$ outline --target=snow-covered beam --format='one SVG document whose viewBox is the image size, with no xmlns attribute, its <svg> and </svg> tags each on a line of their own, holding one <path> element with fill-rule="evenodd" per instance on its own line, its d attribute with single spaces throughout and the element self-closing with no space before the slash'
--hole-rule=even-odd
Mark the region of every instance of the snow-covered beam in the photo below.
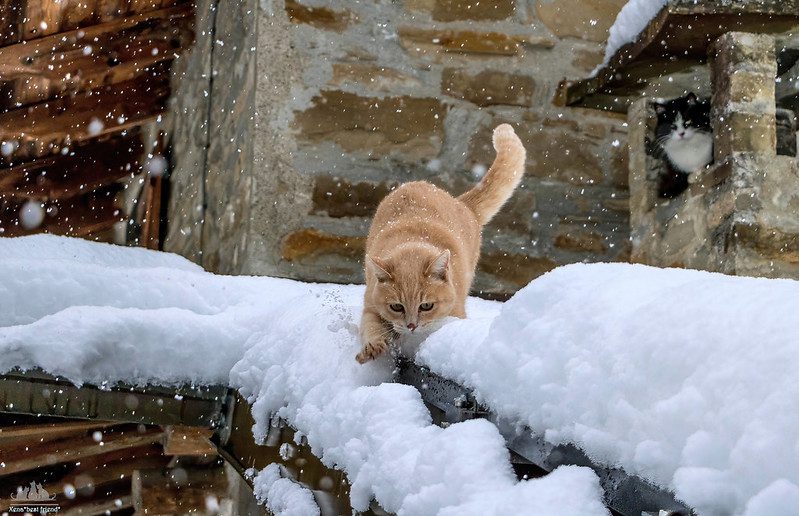
<svg viewBox="0 0 799 516">
<path fill-rule="evenodd" d="M 574 445 L 553 445 L 547 442 L 543 436 L 535 434 L 528 429 L 520 430 L 518 426 L 497 416 L 488 408 L 479 404 L 470 390 L 431 372 L 426 368 L 406 360 L 401 360 L 397 380 L 417 388 L 435 416 L 444 424 L 451 424 L 478 417 L 487 419 L 496 425 L 505 439 L 516 470 L 533 465 L 545 474 L 565 465 L 589 466 L 598 476 L 604 492 L 606 505 L 621 515 L 638 516 L 647 512 L 689 515 L 691 508 L 676 499 L 673 494 L 619 468 L 601 466 L 590 459 L 586 453 Z"/>
<path fill-rule="evenodd" d="M 159 425 L 184 425 L 214 428 L 223 424 L 228 401 L 228 388 L 219 386 L 177 387 L 137 386 L 118 384 L 97 386 L 89 385 L 77 386 L 65 379 L 35 370 L 10 372 L 0 376 L 0 412 L 104 421 L 130 422 Z"/>
</svg>

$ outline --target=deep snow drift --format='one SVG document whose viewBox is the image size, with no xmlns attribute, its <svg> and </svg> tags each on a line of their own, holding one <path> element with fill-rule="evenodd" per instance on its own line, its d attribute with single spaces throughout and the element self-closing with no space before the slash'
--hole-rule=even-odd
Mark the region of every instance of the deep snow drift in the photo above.
<svg viewBox="0 0 799 516">
<path fill-rule="evenodd" d="M 731 277 L 712 273 L 618 264 L 564 266 L 532 282 L 504 305 L 499 315 L 492 320 L 458 321 L 444 327 L 426 341 L 417 358 L 438 373 L 474 389 L 480 399 L 502 416 L 525 423 L 553 443 L 576 442 L 598 462 L 617 465 L 674 489 L 678 497 L 705 514 L 799 514 L 799 333 L 799 281 Z M 776 513 L 763 507 L 782 507 Z"/>
<path fill-rule="evenodd" d="M 276 412 L 303 434 L 322 461 L 346 471 L 352 483 L 352 503 L 362 511 L 374 496 L 385 509 L 403 514 L 606 514 L 596 476 L 586 468 L 562 468 L 540 480 L 516 482 L 498 430 L 485 420 L 468 421 L 443 429 L 434 425 L 415 388 L 391 383 L 391 358 L 361 366 L 354 361 L 362 287 L 306 284 L 280 279 L 214 276 L 176 256 L 53 237 L 0 238 L 0 369 L 40 367 L 78 382 L 231 383 L 253 404 L 256 438 L 265 435 L 270 413 Z M 799 339 L 795 338 L 799 298 L 798 281 L 737 278 L 693 271 L 663 270 L 641 266 L 597 264 L 562 267 L 534 281 L 504 305 L 470 299 L 468 320 L 450 322 L 424 342 L 416 360 L 471 388 L 496 412 L 545 435 L 552 442 L 576 442 L 598 461 L 621 466 L 670 488 L 702 514 L 799 515 Z M 261 472 L 261 492 L 286 513 L 305 503 L 308 493 L 279 479 L 275 470 Z"/>
<path fill-rule="evenodd" d="M 351 499 L 354 509 L 365 510 L 373 497 L 388 511 L 409 515 L 468 514 L 474 510 L 536 515 L 606 515 L 596 475 L 586 468 L 562 468 L 555 476 L 519 483 L 511 470 L 508 453 L 496 427 L 485 421 L 470 421 L 443 429 L 434 425 L 416 389 L 390 382 L 393 366 L 389 358 L 362 367 L 353 359 L 358 349 L 357 326 L 363 292 L 360 286 L 315 285 L 277 279 L 215 276 L 177 256 L 44 235 L 0 241 L 0 370 L 39 367 L 77 382 L 230 383 L 253 403 L 256 437 L 265 436 L 270 414 L 276 411 L 301 433 L 325 464 L 345 470 L 352 484 Z M 274 467 L 257 477 L 261 497 L 274 496 L 266 504 L 288 515 L 308 508 L 308 492 L 277 477 Z M 472 300 L 471 309 L 477 312 L 496 312 L 496 304 Z"/>
</svg>

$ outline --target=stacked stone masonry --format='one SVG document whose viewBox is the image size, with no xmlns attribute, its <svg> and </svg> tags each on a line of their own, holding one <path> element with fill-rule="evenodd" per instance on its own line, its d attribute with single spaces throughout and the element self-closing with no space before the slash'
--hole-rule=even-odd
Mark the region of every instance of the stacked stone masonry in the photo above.
<svg viewBox="0 0 799 516">
<path fill-rule="evenodd" d="M 494 157 L 489 138 L 493 127 L 505 121 L 514 125 L 530 155 L 523 183 L 508 205 L 485 230 L 483 252 L 474 289 L 487 295 L 506 296 L 557 265 L 583 261 L 629 260 L 627 125 L 625 116 L 551 104 L 558 81 L 584 77 L 601 61 L 607 32 L 624 0 L 505 0 L 494 2 L 459 0 L 414 0 L 347 3 L 316 0 L 262 0 L 257 6 L 250 0 L 216 26 L 214 56 L 253 44 L 245 37 L 247 9 L 258 11 L 257 72 L 236 71 L 232 88 L 255 91 L 255 127 L 227 122 L 225 140 L 246 156 L 250 144 L 255 161 L 251 171 L 215 169 L 205 185 L 206 225 L 201 238 L 185 243 L 177 229 L 170 233 L 173 248 L 199 259 L 206 267 L 226 273 L 265 274 L 313 281 L 362 282 L 362 251 L 372 212 L 385 194 L 401 182 L 426 179 L 458 195 L 474 185 Z M 247 99 L 247 92 L 222 91 L 213 80 L 210 111 L 242 109 L 230 102 Z M 246 209 L 209 205 L 225 198 L 232 207 L 246 201 Z M 208 229 L 209 217 L 222 221 L 224 229 Z M 235 165 L 233 158 L 216 159 L 220 164 Z M 197 253 L 188 252 L 186 245 L 202 247 Z"/>
<path fill-rule="evenodd" d="M 651 101 L 643 98 L 630 109 L 630 175 L 632 242 L 634 260 L 654 265 L 686 267 L 742 275 L 799 278 L 799 167 L 795 145 L 796 123 L 791 113 L 782 118 L 781 126 L 788 126 L 793 143 L 786 137 L 777 154 L 777 115 L 774 92 L 776 65 L 773 37 L 733 32 L 720 37 L 711 48 L 711 74 L 713 85 L 712 119 L 715 141 L 715 163 L 680 197 L 667 201 L 656 199 L 657 177 L 663 162 L 646 154 L 646 140 L 654 134 L 656 119 Z"/>
</svg>

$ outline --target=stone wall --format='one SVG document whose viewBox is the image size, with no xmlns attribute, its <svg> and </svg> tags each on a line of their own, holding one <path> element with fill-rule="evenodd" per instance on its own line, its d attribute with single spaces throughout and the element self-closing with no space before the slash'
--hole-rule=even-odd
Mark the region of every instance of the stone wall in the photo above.
<svg viewBox="0 0 799 516">
<path fill-rule="evenodd" d="M 218 209 L 204 223 L 202 254 L 214 253 L 215 259 L 202 261 L 209 268 L 226 272 L 282 276 L 314 281 L 360 282 L 364 240 L 374 208 L 385 194 L 402 181 L 426 179 L 457 195 L 471 187 L 494 158 L 490 143 L 491 128 L 505 121 L 513 124 L 525 143 L 529 156 L 525 180 L 509 204 L 486 229 L 475 289 L 487 295 L 507 295 L 554 266 L 571 262 L 627 260 L 629 256 L 626 118 L 578 108 L 556 108 L 552 103 L 556 85 L 563 78 L 584 78 L 601 60 L 608 29 L 625 0 L 405 0 L 352 3 L 314 0 L 262 0 L 258 10 L 257 67 L 255 90 L 255 130 L 228 141 L 244 147 L 254 141 L 254 166 L 250 174 L 231 169 L 219 173 L 247 191 L 216 184 L 218 202 L 231 203 L 232 210 Z M 214 244 L 213 234 L 221 232 L 236 248 Z M 242 36 L 235 31 L 215 36 L 227 44 Z M 236 224 L 216 224 L 237 213 L 245 213 Z M 173 248 L 184 251 L 177 237 Z"/>
</svg>

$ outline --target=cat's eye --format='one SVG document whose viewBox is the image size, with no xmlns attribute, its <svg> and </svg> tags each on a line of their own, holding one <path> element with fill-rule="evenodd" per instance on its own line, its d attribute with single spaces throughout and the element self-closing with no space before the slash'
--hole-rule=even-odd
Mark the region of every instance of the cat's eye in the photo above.
<svg viewBox="0 0 799 516">
<path fill-rule="evenodd" d="M 392 311 L 397 312 L 404 312 L 404 308 L 402 304 L 390 304 L 389 307 Z"/>
<path fill-rule="evenodd" d="M 689 121 L 685 121 L 684 124 L 685 127 L 689 127 L 693 124 Z"/>
<path fill-rule="evenodd" d="M 670 128 L 673 130 L 676 130 L 677 128 L 676 124 L 672 124 Z"/>
<path fill-rule="evenodd" d="M 434 305 L 433 303 L 423 303 L 419 305 L 419 310 L 422 311 L 428 311 L 432 309 Z"/>
</svg>

